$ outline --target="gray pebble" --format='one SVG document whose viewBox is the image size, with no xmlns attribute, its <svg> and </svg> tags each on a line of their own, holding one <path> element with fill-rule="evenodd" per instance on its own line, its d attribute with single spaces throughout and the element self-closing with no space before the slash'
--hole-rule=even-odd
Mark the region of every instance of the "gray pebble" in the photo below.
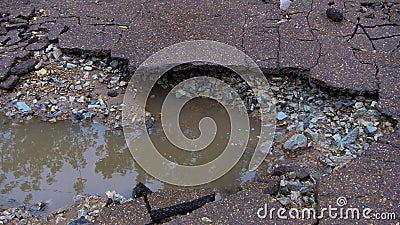
<svg viewBox="0 0 400 225">
<path fill-rule="evenodd" d="M 295 134 L 288 140 L 284 143 L 284 148 L 290 150 L 295 150 L 299 148 L 302 148 L 307 146 L 307 137 L 305 135 L 301 134 Z"/>
<path fill-rule="evenodd" d="M 284 197 L 277 198 L 278 201 L 284 206 L 285 206 L 291 203 L 292 202 L 290 198 L 288 197 L 282 196 Z"/>
<path fill-rule="evenodd" d="M 75 68 L 79 65 L 72 63 L 67 63 L 66 67 L 67 65 L 67 68 Z"/>
</svg>

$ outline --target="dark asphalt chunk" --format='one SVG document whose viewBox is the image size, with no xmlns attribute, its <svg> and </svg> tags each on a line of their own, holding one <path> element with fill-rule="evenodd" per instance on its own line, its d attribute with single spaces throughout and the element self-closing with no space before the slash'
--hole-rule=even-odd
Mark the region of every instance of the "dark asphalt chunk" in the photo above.
<svg viewBox="0 0 400 225">
<path fill-rule="evenodd" d="M 11 74 L 17 75 L 21 76 L 24 75 L 29 72 L 33 70 L 35 66 L 38 62 L 38 60 L 34 59 L 29 59 L 25 61 L 23 61 L 17 65 L 11 68 Z"/>
<path fill-rule="evenodd" d="M 215 195 L 213 194 L 211 195 L 204 196 L 189 202 L 182 203 L 164 208 L 150 211 L 150 214 L 153 221 L 154 222 L 160 222 L 173 216 L 180 215 L 184 215 L 193 211 L 200 208 L 201 207 L 210 202 L 215 201 Z"/>
<path fill-rule="evenodd" d="M 341 22 L 343 19 L 343 14 L 340 10 L 333 8 L 328 8 L 326 11 L 327 17 L 333 21 L 337 22 Z"/>
<path fill-rule="evenodd" d="M 0 81 L 1 81 L 5 80 L 8 76 L 10 72 L 11 66 L 14 62 L 15 58 L 14 56 L 5 56 L 0 58 Z"/>
<path fill-rule="evenodd" d="M 8 90 L 12 90 L 17 84 L 19 80 L 19 76 L 12 75 L 8 76 L 5 80 L 1 81 L 0 82 L 0 89 Z"/>
<path fill-rule="evenodd" d="M 25 47 L 25 50 L 31 51 L 35 51 L 42 50 L 47 47 L 50 43 L 47 39 L 46 39 L 30 44 Z"/>
<path fill-rule="evenodd" d="M 143 184 L 144 183 L 139 182 L 135 187 L 133 190 L 132 195 L 133 198 L 138 198 L 146 196 L 149 194 L 153 193 L 152 192 L 148 187 Z"/>
</svg>

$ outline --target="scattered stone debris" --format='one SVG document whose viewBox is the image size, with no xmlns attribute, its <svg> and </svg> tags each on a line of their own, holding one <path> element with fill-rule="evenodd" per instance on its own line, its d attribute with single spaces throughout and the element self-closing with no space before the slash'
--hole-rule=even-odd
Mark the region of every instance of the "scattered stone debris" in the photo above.
<svg viewBox="0 0 400 225">
<path fill-rule="evenodd" d="M 78 213 L 78 219 L 75 220 L 67 224 L 70 225 L 91 225 L 92 223 L 84 217 L 86 217 L 87 216 L 85 211 L 83 210 L 79 210 Z"/>
<path fill-rule="evenodd" d="M 46 206 L 51 202 L 49 201 L 45 201 L 47 202 L 37 202 L 34 204 L 30 206 L 22 206 L 14 207 L 4 210 L 0 211 L 0 224 L 6 224 L 10 223 L 15 224 L 26 224 L 28 221 L 34 224 L 40 224 L 40 221 L 42 221 L 41 217 L 36 216 L 37 214 L 46 210 Z"/>
<path fill-rule="evenodd" d="M 361 153 L 367 150 L 372 143 L 377 141 L 383 135 L 393 133 L 395 124 L 391 119 L 384 116 L 378 111 L 376 101 L 369 97 L 346 94 L 338 91 L 337 92 L 330 90 L 329 94 L 323 87 L 319 87 L 299 77 L 287 77 L 277 82 L 271 81 L 270 84 L 275 96 L 276 111 L 288 116 L 283 120 L 278 119 L 277 125 L 274 148 L 279 150 L 280 146 L 287 150 L 291 150 L 304 148 L 304 151 L 317 151 L 315 160 L 318 160 L 318 154 L 331 159 L 338 168 L 342 166 L 352 159 L 359 157 Z M 293 152 L 287 151 L 288 154 L 296 154 Z M 277 158 L 283 156 L 281 153 Z"/>
<path fill-rule="evenodd" d="M 315 191 L 316 180 L 312 180 L 310 174 L 305 169 L 298 165 L 292 165 L 286 165 L 277 167 L 272 173 L 272 176 L 278 179 L 268 180 L 268 186 L 264 189 L 263 193 L 273 196 L 285 207 L 291 208 L 292 207 L 300 208 L 305 207 L 315 207 L 316 202 L 314 189 Z"/>
<path fill-rule="evenodd" d="M 131 198 L 127 198 L 119 194 L 114 191 L 106 191 L 105 196 L 85 195 L 78 195 L 73 198 L 75 205 L 68 210 L 63 210 L 61 209 L 49 215 L 47 218 L 48 221 L 57 221 L 70 225 L 94 224 L 95 219 L 98 217 L 103 207 L 109 207 L 115 204 L 115 205 L 124 204 L 132 200 Z"/>
<path fill-rule="evenodd" d="M 18 223 L 22 221 L 24 221 L 32 216 L 31 212 L 29 210 L 25 210 L 18 208 L 11 208 L 1 212 L 0 217 L 0 223 L 7 223 L 9 222 Z"/>
<path fill-rule="evenodd" d="M 22 62 L 11 69 L 11 75 L 2 84 L 3 89 L 11 89 L 19 82 L 13 91 L 4 93 L 0 98 L 0 104 L 6 116 L 25 119 L 30 119 L 32 115 L 39 117 L 44 121 L 54 122 L 58 120 L 65 120 L 69 119 L 76 122 L 96 118 L 112 127 L 120 127 L 120 119 L 123 106 L 122 102 L 123 98 L 114 98 L 118 96 L 118 89 L 123 88 L 125 84 L 121 85 L 126 74 L 123 69 L 123 64 L 118 62 L 119 67 L 111 67 L 109 64 L 118 60 L 107 58 L 102 58 L 82 56 L 80 58 L 63 54 L 59 48 L 54 44 L 50 44 L 45 49 L 34 52 L 34 58 Z M 32 69 L 36 71 L 28 72 Z"/>
<path fill-rule="evenodd" d="M 283 77 L 277 76 L 271 76 L 267 77 L 273 97 L 270 101 L 276 106 L 277 118 L 277 126 L 275 134 L 274 149 L 283 148 L 289 152 L 281 152 L 292 154 L 302 149 L 306 151 L 318 151 L 314 161 L 318 161 L 318 153 L 333 160 L 338 169 L 352 159 L 359 157 L 361 153 L 367 150 L 370 145 L 385 134 L 389 134 L 394 131 L 395 123 L 380 113 L 377 108 L 377 102 L 371 97 L 352 95 L 337 91 L 328 90 L 323 87 L 318 86 L 299 76 L 288 75 Z M 196 75 L 206 75 L 218 78 L 234 87 L 238 92 L 251 116 L 256 119 L 259 106 L 257 98 L 247 83 L 233 73 L 219 68 L 212 67 L 207 70 L 190 70 L 190 73 L 178 70 L 173 73 L 167 73 L 157 82 L 162 88 L 170 90 L 184 79 L 190 78 Z M 181 96 L 192 96 L 195 91 L 204 87 L 197 87 L 195 83 L 186 82 L 184 86 L 185 92 L 179 89 L 175 92 Z M 222 91 L 213 93 L 227 99 L 233 98 L 229 93 Z"/>
<path fill-rule="evenodd" d="M 300 77 L 285 77 L 278 81 L 270 80 L 271 89 L 274 93 L 277 113 L 277 125 L 275 135 L 275 142 L 270 156 L 265 159 L 270 166 L 267 171 L 260 174 L 258 178 L 259 182 L 266 182 L 269 186 L 263 192 L 276 198 L 284 207 L 315 207 L 315 186 L 321 176 L 329 174 L 345 165 L 350 161 L 358 157 L 382 136 L 391 134 L 394 130 L 396 123 L 389 118 L 382 115 L 377 108 L 377 102 L 371 97 L 346 94 L 339 91 L 326 90 L 322 87 L 317 86 Z M 292 158 L 296 161 L 297 155 L 307 153 L 312 156 L 300 165 L 288 165 Z M 322 169 L 313 168 L 310 172 L 301 166 L 317 165 Z M 270 174 L 274 179 L 266 178 Z"/>
</svg>

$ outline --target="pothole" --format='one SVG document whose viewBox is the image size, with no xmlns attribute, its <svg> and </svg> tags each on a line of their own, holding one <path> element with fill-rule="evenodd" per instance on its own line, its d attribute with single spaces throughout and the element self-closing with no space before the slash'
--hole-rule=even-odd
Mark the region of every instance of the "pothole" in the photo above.
<svg viewBox="0 0 400 225">
<path fill-rule="evenodd" d="M 240 190 L 240 186 L 246 181 L 268 182 L 268 187 L 265 192 L 273 196 L 285 207 L 294 207 L 316 206 L 315 185 L 319 177 L 333 172 L 359 156 L 383 136 L 391 134 L 397 122 L 380 113 L 377 107 L 377 97 L 349 94 L 316 85 L 303 77 L 291 74 L 272 75 L 266 74 L 274 98 L 272 103 L 276 105 L 277 117 L 277 127 L 272 151 L 258 170 L 257 174 L 244 172 L 246 160 L 236 172 L 236 183 L 232 189 L 232 182 L 225 182 L 227 193 L 232 194 Z M 60 120 L 70 120 L 76 123 L 84 121 L 96 121 L 114 129 L 121 128 L 122 110 L 124 106 L 122 100 L 130 75 L 127 71 L 126 63 L 109 57 L 95 57 L 84 55 L 80 56 L 63 54 L 55 45 L 50 45 L 44 50 L 35 52 L 33 57 L 40 61 L 30 75 L 23 77 L 21 83 L 11 92 L 1 93 L 1 108 L 7 117 L 23 121 L 37 117 L 44 121 L 53 123 Z M 256 143 L 259 126 L 257 122 L 259 117 L 257 97 L 246 83 L 238 76 L 231 71 L 212 65 L 205 66 L 185 65 L 171 70 L 158 81 L 158 92 L 154 92 L 152 98 L 158 101 L 160 96 L 185 79 L 201 75 L 216 77 L 231 85 L 240 95 L 252 121 L 252 131 L 251 140 Z M 158 114 L 149 109 L 149 128 L 156 132 L 160 127 Z M 207 101 L 200 100 L 188 109 L 201 116 Z M 196 128 L 188 126 L 187 135 L 196 137 Z M 192 154 L 192 158 L 184 159 L 188 165 L 201 156 Z M 221 98 L 226 97 L 230 94 L 221 90 Z M 183 97 L 190 92 L 181 91 L 178 97 Z"/>
<path fill-rule="evenodd" d="M 397 122 L 389 117 L 381 114 L 377 108 L 377 97 L 372 95 L 358 95 L 319 86 L 300 75 L 290 74 L 272 75 L 266 74 L 274 97 L 272 101 L 276 106 L 277 116 L 277 126 L 272 150 L 259 169 L 256 181 L 269 183 L 265 192 L 275 197 L 285 207 L 297 207 L 316 206 L 315 186 L 319 178 L 337 170 L 359 157 L 383 136 L 388 135 L 393 132 Z M 257 97 L 245 81 L 231 71 L 210 65 L 197 68 L 192 65 L 186 65 L 176 68 L 160 78 L 158 85 L 168 91 L 184 80 L 198 76 L 209 76 L 218 78 L 229 84 L 236 89 L 242 99 L 250 117 L 256 120 L 260 117 Z M 175 95 L 180 98 L 191 97 L 198 93 L 199 87 L 195 84 L 187 84 L 184 89 L 177 89 Z M 222 98 L 230 98 L 231 94 L 221 89 L 218 96 Z M 253 130 L 259 130 L 259 126 L 253 124 Z M 257 137 L 253 132 L 252 138 L 256 141 Z M 160 118 L 156 116 L 156 121 Z"/>
</svg>

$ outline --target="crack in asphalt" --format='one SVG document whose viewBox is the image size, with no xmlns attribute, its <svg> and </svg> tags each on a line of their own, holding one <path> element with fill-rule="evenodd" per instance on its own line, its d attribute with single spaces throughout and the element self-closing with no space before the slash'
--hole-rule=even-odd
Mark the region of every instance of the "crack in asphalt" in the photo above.
<svg viewBox="0 0 400 225">
<path fill-rule="evenodd" d="M 381 86 L 381 82 L 379 78 L 378 77 L 379 73 L 380 69 L 379 71 L 379 67 L 375 62 L 374 64 L 375 70 L 375 74 L 374 74 L 376 81 L 377 86 L 377 90 L 378 100 L 380 100 L 380 94 Z"/>
<path fill-rule="evenodd" d="M 361 50 L 360 49 L 352 48 L 352 53 L 355 59 L 361 64 L 374 66 L 375 70 L 374 76 L 375 80 L 375 82 L 377 85 L 377 89 L 370 94 L 377 95 L 378 100 L 380 100 L 379 95 L 380 97 L 380 87 L 381 83 L 379 77 L 378 79 L 379 70 L 379 66 L 375 63 L 362 62 L 357 54 L 357 52 L 361 52 Z"/>
<path fill-rule="evenodd" d="M 318 40 L 318 35 L 314 33 L 314 31 L 311 27 L 311 25 L 309 19 L 310 15 L 313 10 L 314 4 L 314 0 L 311 0 L 310 6 L 310 10 L 308 12 L 306 16 L 307 25 L 311 34 L 313 37 L 314 41 L 316 41 L 319 47 L 318 48 L 318 56 L 314 64 L 309 68 L 311 69 L 315 67 L 319 64 L 319 61 L 322 56 L 322 45 L 319 39 Z M 311 82 L 311 75 L 309 75 L 309 82 Z"/>
<path fill-rule="evenodd" d="M 370 39 L 373 40 L 382 40 L 395 37 L 400 37 L 400 34 L 396 34 L 394 35 L 390 35 L 382 37 L 372 38 Z"/>
<path fill-rule="evenodd" d="M 393 49 L 392 52 L 394 52 L 398 49 L 400 49 L 400 40 L 398 44 L 396 47 L 396 49 Z"/>
<path fill-rule="evenodd" d="M 145 3 L 146 5 L 149 1 L 150 0 L 145 0 L 141 5 L 138 11 L 136 11 L 136 13 L 132 16 L 128 22 L 128 28 L 129 30 L 129 26 L 130 28 L 135 18 L 141 14 L 143 9 L 145 8 Z M 121 40 L 122 40 L 123 36 L 123 35 L 126 31 L 127 29 L 122 29 L 120 33 L 117 35 L 119 35 L 118 40 L 115 42 L 116 43 L 112 45 L 111 52 L 112 50 L 112 48 L 116 47 Z"/>
<path fill-rule="evenodd" d="M 244 19 L 244 21 L 241 27 L 241 47 L 244 52 L 246 52 L 246 49 L 244 45 L 245 39 L 245 37 L 247 25 L 248 20 L 250 19 L 258 16 L 262 14 L 254 14 L 252 15 L 246 16 Z"/>
<path fill-rule="evenodd" d="M 279 72 L 281 69 L 281 67 L 280 63 L 281 59 L 280 58 L 281 42 L 281 35 L 279 29 L 280 26 L 279 25 L 277 29 L 278 39 L 278 44 L 277 59 L 278 59 L 277 61 L 277 65 Z"/>
<path fill-rule="evenodd" d="M 244 52 L 246 52 L 244 45 L 245 32 L 247 23 L 247 21 L 249 18 L 249 16 L 246 16 L 243 23 L 241 27 L 241 47 Z"/>
<path fill-rule="evenodd" d="M 355 27 L 354 30 L 350 36 L 351 37 L 347 39 L 347 43 L 348 42 L 352 39 L 353 39 L 356 34 L 358 30 L 358 27 L 360 27 L 370 42 L 372 46 L 373 49 L 376 50 L 376 48 L 373 42 L 373 40 L 368 33 L 365 28 L 360 22 L 360 18 L 357 18 L 357 22 Z"/>
<path fill-rule="evenodd" d="M 104 19 L 96 16 L 92 16 L 87 14 L 85 14 L 86 17 L 98 20 L 100 20 L 100 21 Z M 115 19 L 116 18 L 111 18 L 113 19 L 109 20 L 109 22 L 113 22 Z M 89 24 L 90 26 L 90 23 Z"/>
<path fill-rule="evenodd" d="M 400 26 L 400 25 L 396 24 L 392 23 L 394 24 L 389 23 L 391 24 L 381 24 L 371 25 L 373 26 L 369 25 L 363 27 L 367 28 L 371 28 L 384 27 L 390 26 L 393 27 Z"/>
<path fill-rule="evenodd" d="M 95 26 L 127 26 L 127 24 L 123 24 L 111 23 L 90 23 L 86 25 Z"/>
</svg>

